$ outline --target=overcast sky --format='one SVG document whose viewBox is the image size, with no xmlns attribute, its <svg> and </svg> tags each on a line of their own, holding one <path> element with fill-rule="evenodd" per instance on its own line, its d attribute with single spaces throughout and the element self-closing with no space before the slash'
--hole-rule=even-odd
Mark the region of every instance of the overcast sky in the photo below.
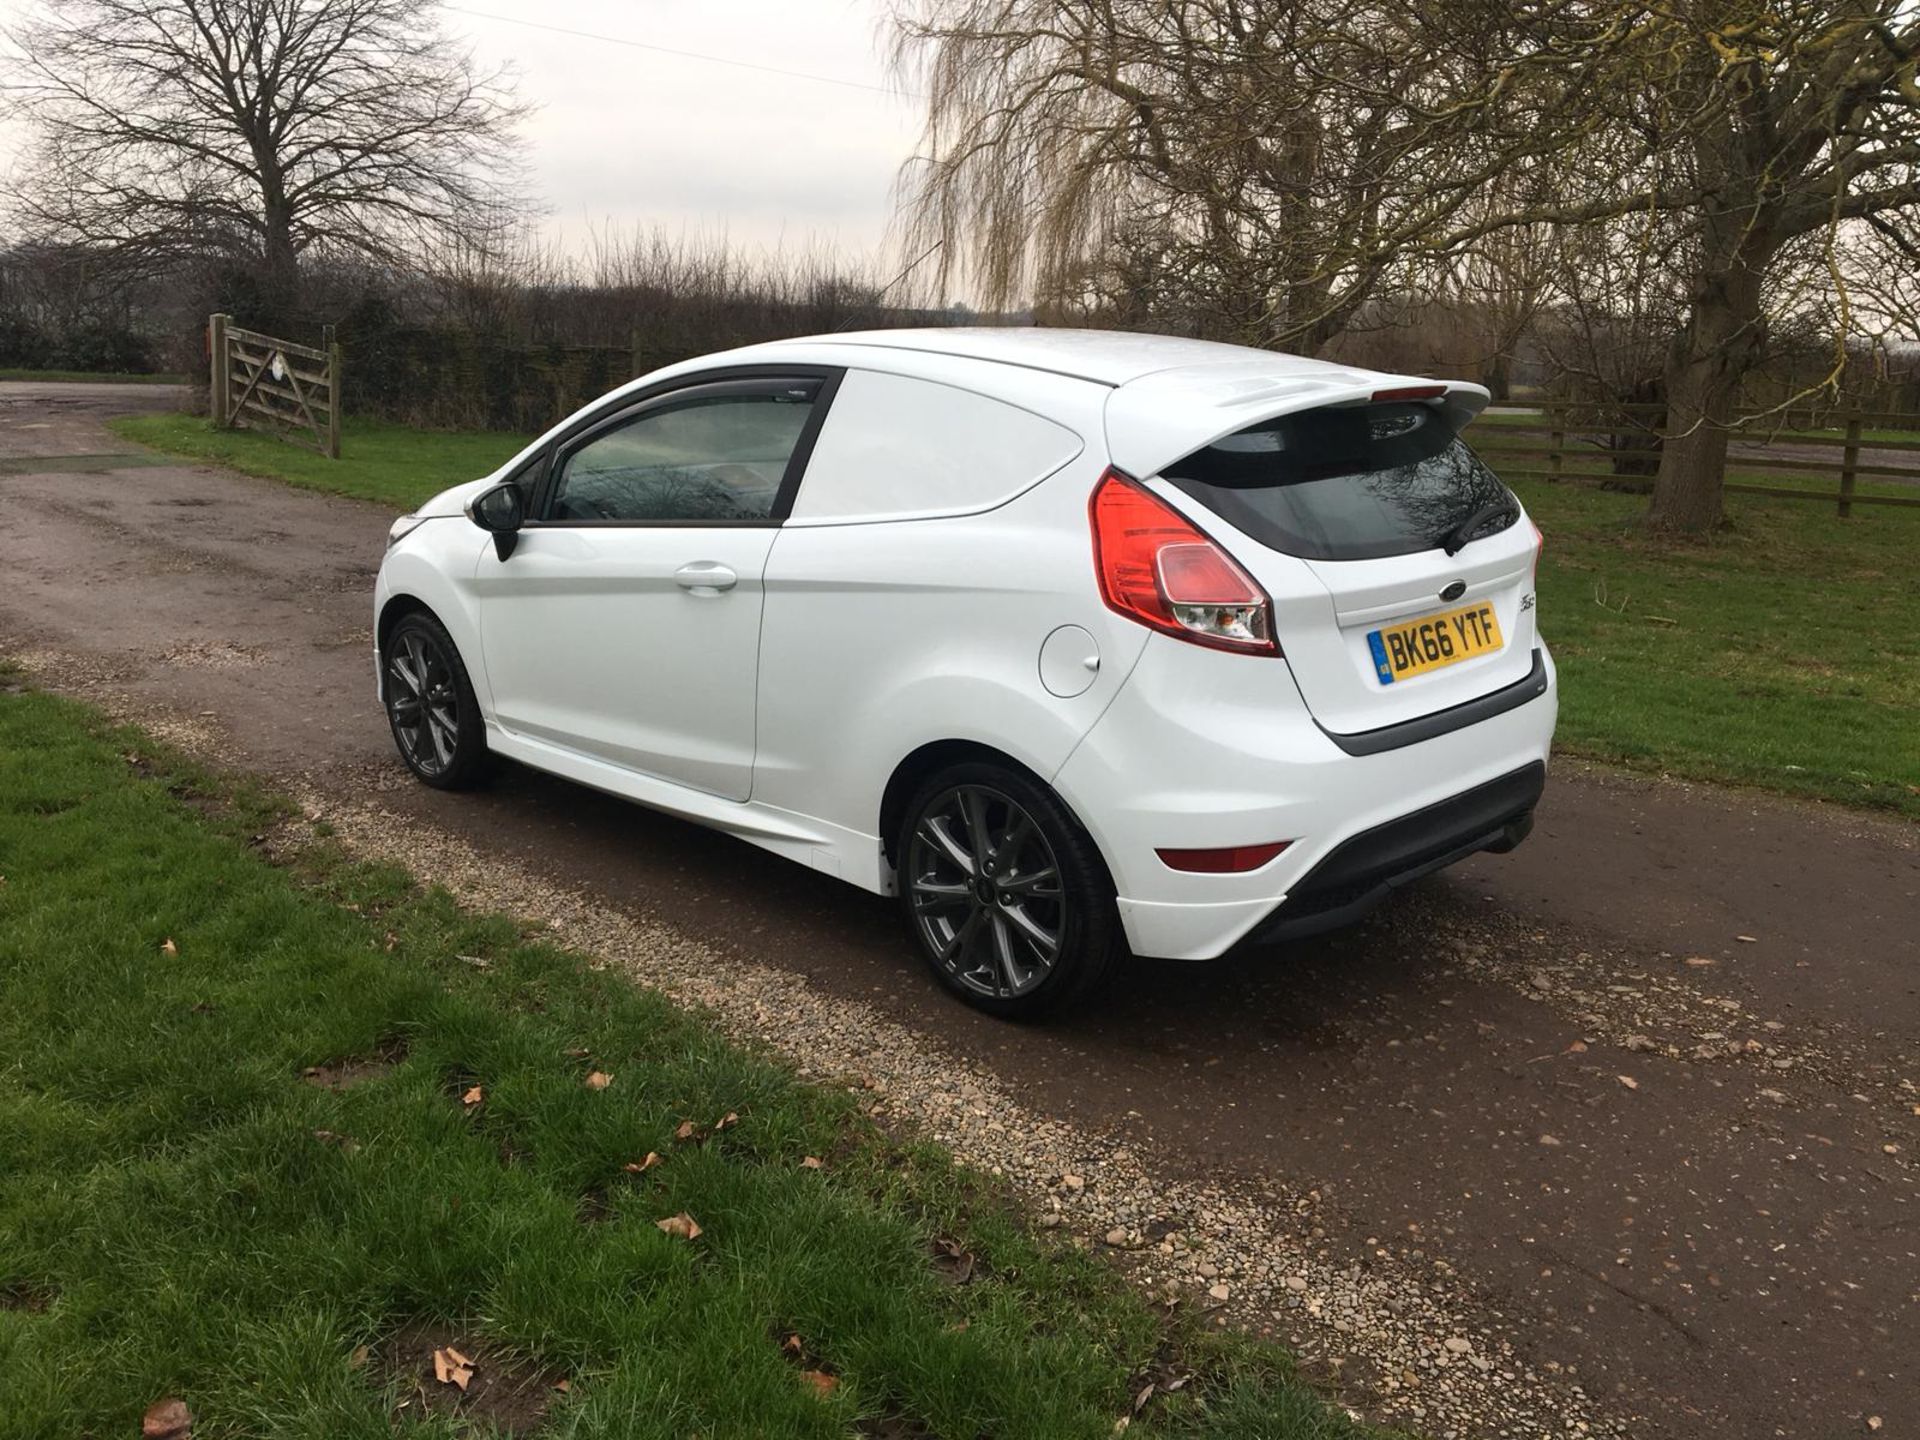
<svg viewBox="0 0 1920 1440">
<path fill-rule="evenodd" d="M 918 102 L 893 93 L 883 55 L 880 0 L 475 0 L 442 8 L 446 31 L 471 45 L 482 64 L 510 60 L 518 70 L 520 92 L 540 107 L 526 127 L 532 187 L 549 212 L 544 225 L 576 247 L 591 227 L 653 224 L 766 249 L 803 249 L 813 244 L 863 256 L 877 251 L 885 238 L 892 182 L 918 131 Z M 0 24 L 23 12 L 26 0 L 0 0 Z M 661 51 L 695 52 L 741 63 L 722 64 Z M 0 133 L 0 161 L 13 149 L 13 137 Z M 849 83 L 829 83 L 773 71 L 795 71 Z M 590 40 L 539 25 L 609 37 Z"/>
<path fill-rule="evenodd" d="M 522 94 L 542 107 L 527 127 L 531 178 L 551 212 L 547 223 L 572 240 L 591 226 L 658 223 L 773 249 L 818 244 L 869 254 L 884 241 L 894 174 L 913 147 L 920 117 L 915 101 L 893 94 L 883 57 L 879 0 L 478 0 L 443 10 L 448 31 L 469 40 L 481 60 L 509 59 L 519 68 Z M 535 28 L 535 23 L 662 47 L 651 50 Z M 691 52 L 741 62 L 724 64 L 661 51 Z M 773 71 L 789 71 L 846 82 L 837 84 Z"/>
</svg>

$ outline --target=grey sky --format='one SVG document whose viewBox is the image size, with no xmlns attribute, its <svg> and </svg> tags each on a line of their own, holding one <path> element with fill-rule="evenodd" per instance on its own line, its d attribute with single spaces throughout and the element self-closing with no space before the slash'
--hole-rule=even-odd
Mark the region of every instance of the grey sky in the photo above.
<svg viewBox="0 0 1920 1440">
<path fill-rule="evenodd" d="M 894 95 L 881 51 L 878 0 L 459 0 L 442 11 L 447 32 L 469 43 L 483 64 L 509 60 L 518 69 L 521 94 L 541 107 L 526 126 L 529 174 L 537 197 L 550 209 L 543 226 L 571 249 L 583 246 L 590 229 L 652 224 L 757 250 L 835 248 L 848 255 L 873 255 L 884 242 L 895 173 L 912 148 L 920 117 L 915 101 Z M 563 34 L 539 26 L 579 31 L 857 83 L 834 84 Z M 21 17 L 31 0 L 0 0 L 0 26 Z M 10 159 L 18 138 L 0 121 L 0 166 Z"/>
<path fill-rule="evenodd" d="M 920 120 L 916 102 L 892 93 L 882 55 L 878 0 L 464 0 L 444 11 L 447 30 L 470 41 L 481 61 L 508 59 L 518 67 L 522 94 L 542 107 L 527 126 L 530 177 L 551 212 L 545 225 L 570 245 L 581 244 L 589 227 L 657 224 L 754 248 L 803 249 L 814 245 L 870 255 L 884 242 L 895 173 L 912 148 Z M 833 84 L 560 34 L 535 25 L 587 32 L 851 82 Z"/>
</svg>

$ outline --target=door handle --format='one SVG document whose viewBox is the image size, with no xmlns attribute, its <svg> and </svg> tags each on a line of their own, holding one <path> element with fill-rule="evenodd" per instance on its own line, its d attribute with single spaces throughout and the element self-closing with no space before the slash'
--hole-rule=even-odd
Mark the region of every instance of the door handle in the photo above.
<svg viewBox="0 0 1920 1440">
<path fill-rule="evenodd" d="M 698 561 L 683 565 L 674 572 L 674 579 L 680 587 L 695 595 L 712 596 L 731 589 L 736 585 L 738 577 L 732 569 L 721 563 L 710 561 Z"/>
</svg>

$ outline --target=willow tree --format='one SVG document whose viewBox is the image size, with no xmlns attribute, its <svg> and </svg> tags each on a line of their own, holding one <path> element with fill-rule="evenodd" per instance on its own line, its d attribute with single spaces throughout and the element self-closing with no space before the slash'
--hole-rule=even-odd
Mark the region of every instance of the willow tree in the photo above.
<svg viewBox="0 0 1920 1440">
<path fill-rule="evenodd" d="M 1558 133 L 1585 112 L 1586 77 L 1572 61 L 1608 34 L 1580 9 L 1554 4 L 1517 26 L 1523 7 L 1463 0 L 1408 6 L 1401 0 L 903 0 L 894 13 L 897 69 L 929 97 L 922 151 L 903 176 L 903 201 L 920 247 L 937 246 L 948 275 L 962 272 L 987 303 L 1059 302 L 1150 288 L 1161 308 L 1193 316 L 1199 329 L 1225 338 L 1314 352 L 1339 331 L 1385 280 L 1400 282 L 1437 255 L 1432 238 L 1460 224 L 1489 185 L 1525 204 L 1545 198 L 1535 181 Z"/>
<path fill-rule="evenodd" d="M 16 223 L 46 239 L 142 259 L 223 252 L 259 273 L 270 307 L 286 308 L 295 295 L 299 258 L 313 247 L 404 266 L 447 239 L 469 242 L 501 225 L 520 109 L 501 71 L 484 71 L 439 32 L 431 0 L 43 0 L 32 19 L 6 32 L 20 56 L 8 66 L 8 91 L 32 128 L 26 157 L 9 195 Z"/>
</svg>

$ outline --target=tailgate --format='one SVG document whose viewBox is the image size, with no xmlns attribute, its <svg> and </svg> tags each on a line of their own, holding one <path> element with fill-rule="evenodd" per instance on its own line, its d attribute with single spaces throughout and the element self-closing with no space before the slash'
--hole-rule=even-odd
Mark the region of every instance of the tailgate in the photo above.
<svg viewBox="0 0 1920 1440">
<path fill-rule="evenodd" d="M 1194 518 L 1262 584 L 1274 603 L 1274 631 L 1302 697 L 1324 729 L 1345 735 L 1383 728 L 1468 702 L 1523 680 L 1533 668 L 1536 639 L 1533 575 L 1538 540 L 1514 497 L 1456 436 L 1483 397 L 1427 382 L 1283 402 L 1263 395 L 1265 414 L 1220 432 L 1223 405 L 1193 405 L 1185 451 L 1162 460 L 1151 487 Z M 1155 448 L 1161 455 L 1178 445 L 1177 417 L 1163 392 L 1155 409 Z M 1109 429 L 1137 441 L 1144 426 L 1114 426 L 1113 415 L 1127 406 L 1128 385 L 1109 400 Z"/>
</svg>

